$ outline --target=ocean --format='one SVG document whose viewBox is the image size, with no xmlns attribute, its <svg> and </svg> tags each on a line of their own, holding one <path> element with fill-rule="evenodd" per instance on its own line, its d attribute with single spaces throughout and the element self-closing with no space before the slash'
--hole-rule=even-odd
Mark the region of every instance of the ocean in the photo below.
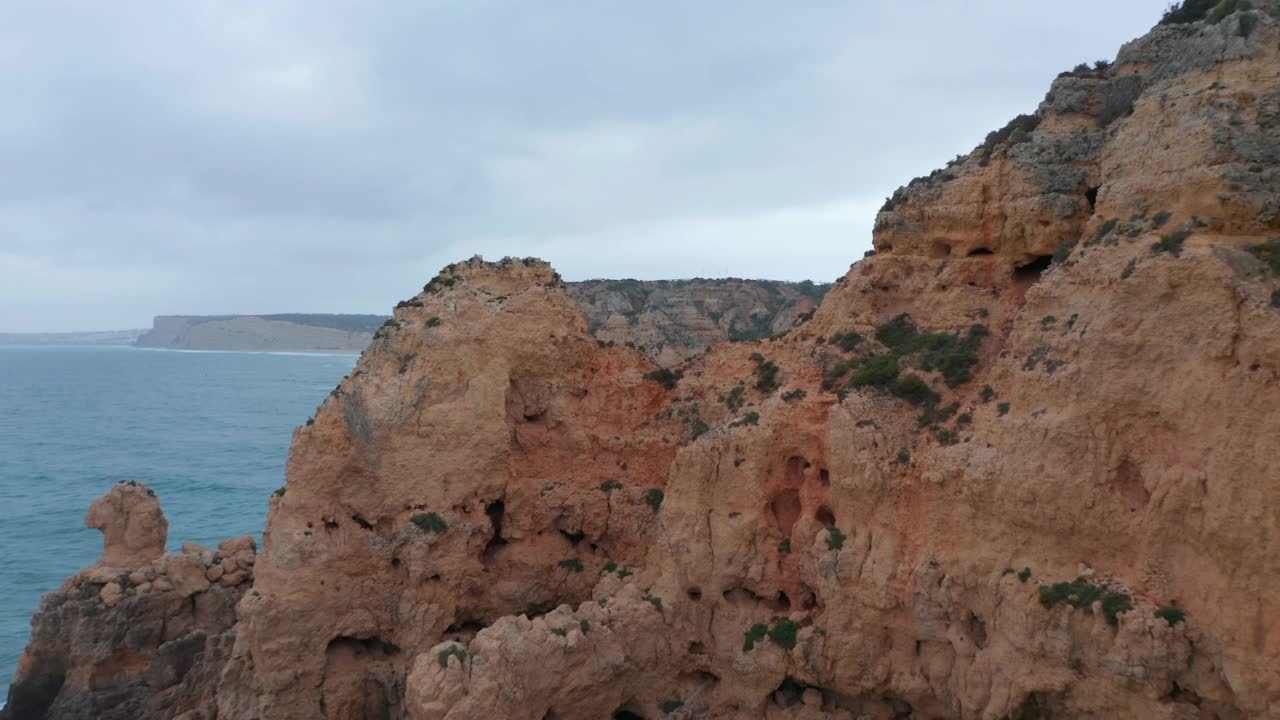
<svg viewBox="0 0 1280 720">
<path fill-rule="evenodd" d="M 211 546 L 228 537 L 252 534 L 260 540 L 272 491 L 284 484 L 286 458 L 293 429 L 304 422 L 354 364 L 355 356 L 224 352 L 189 352 L 115 348 L 0 348 L 0 589 L 0 707 L 30 634 L 30 619 L 44 593 L 57 589 L 66 577 L 95 562 L 102 552 L 101 532 L 83 527 L 89 504 L 121 479 L 146 482 L 157 494 L 169 522 L 168 545 L 172 551 L 188 540 Z"/>
</svg>

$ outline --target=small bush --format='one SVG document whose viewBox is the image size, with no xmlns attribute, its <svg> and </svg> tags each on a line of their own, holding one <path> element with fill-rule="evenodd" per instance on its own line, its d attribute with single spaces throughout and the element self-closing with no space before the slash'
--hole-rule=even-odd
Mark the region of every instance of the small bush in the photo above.
<svg viewBox="0 0 1280 720">
<path fill-rule="evenodd" d="M 669 699 L 661 702 L 658 706 L 661 712 L 665 714 L 669 714 L 684 706 L 684 702 L 676 699 Z"/>
<path fill-rule="evenodd" d="M 1137 262 L 1137 258 L 1133 258 L 1127 263 L 1120 276 L 1123 279 L 1128 279 L 1136 269 Z"/>
<path fill-rule="evenodd" d="M 980 392 L 980 400 L 985 403 L 989 402 L 996 397 L 996 393 L 990 385 L 985 385 Z"/>
<path fill-rule="evenodd" d="M 745 633 L 744 652 L 750 652 L 756 643 L 762 641 L 767 635 L 769 630 L 768 626 L 762 623 L 758 623 L 751 626 L 751 628 Z"/>
<path fill-rule="evenodd" d="M 1133 609 L 1133 605 L 1131 600 L 1127 595 L 1117 592 L 1108 592 L 1102 599 L 1102 611 L 1109 624 L 1114 625 L 1118 624 L 1118 616 L 1120 613 L 1127 612 Z"/>
<path fill-rule="evenodd" d="M 567 630 L 562 628 L 554 628 L 550 631 L 554 634 L 560 637 L 564 637 L 567 636 Z"/>
<path fill-rule="evenodd" d="M 464 648 L 458 645 L 451 645 L 451 646 L 439 652 L 437 657 L 439 663 L 442 668 L 448 668 L 448 660 L 450 656 L 456 656 L 460 662 L 465 661 L 467 654 Z"/>
<path fill-rule="evenodd" d="M 1159 24 L 1186 24 L 1196 22 L 1205 18 L 1212 9 L 1218 4 L 1220 0 L 1185 0 L 1181 2 L 1176 2 L 1170 5 L 1159 22 Z"/>
<path fill-rule="evenodd" d="M 424 532 L 430 532 L 443 533 L 447 528 L 447 522 L 437 512 L 429 512 L 431 513 L 417 514 L 410 518 L 411 523 Z"/>
<path fill-rule="evenodd" d="M 827 546 L 829 550 L 838 550 L 842 548 L 846 537 L 837 527 L 829 527 L 828 531 Z"/>
<path fill-rule="evenodd" d="M 1271 239 L 1264 243 L 1248 246 L 1247 251 L 1266 264 L 1270 271 L 1275 274 L 1280 274 L 1280 239 Z"/>
<path fill-rule="evenodd" d="M 710 428 L 704 421 L 697 417 L 693 417 L 689 422 L 690 440 L 696 440 L 696 439 L 710 430 Z"/>
<path fill-rule="evenodd" d="M 1239 11 L 1247 11 L 1252 9 L 1252 4 L 1247 0 L 1221 0 L 1208 15 L 1207 19 L 1210 24 L 1217 24 L 1230 15 Z"/>
<path fill-rule="evenodd" d="M 908 374 L 893 384 L 891 391 L 894 395 L 905 400 L 909 403 L 916 406 L 936 404 L 942 398 L 924 381 L 916 374 Z"/>
<path fill-rule="evenodd" d="M 731 411 L 739 409 L 745 404 L 745 387 L 738 385 L 733 388 L 724 399 L 724 403 Z"/>
<path fill-rule="evenodd" d="M 683 376 L 683 370 L 672 370 L 668 368 L 661 368 L 648 373 L 645 377 L 658 383 L 668 390 L 674 389 Z"/>
<path fill-rule="evenodd" d="M 778 552 L 781 554 L 786 554 L 790 553 L 791 549 L 791 541 L 789 538 L 780 542 L 778 546 Z"/>
<path fill-rule="evenodd" d="M 1090 613 L 1094 602 L 1101 601 L 1102 612 L 1110 624 L 1116 624 L 1120 613 L 1133 609 L 1132 602 L 1126 594 L 1108 589 L 1105 585 L 1097 585 L 1089 582 L 1085 577 L 1081 576 L 1070 582 L 1060 582 L 1049 585 L 1042 585 L 1039 589 L 1039 598 L 1042 605 L 1047 608 L 1051 608 L 1060 603 L 1065 603 Z"/>
<path fill-rule="evenodd" d="M 603 575 L 609 573 L 615 572 L 618 567 L 616 561 L 608 561 L 601 570 L 600 574 Z"/>
<path fill-rule="evenodd" d="M 647 491 L 646 496 L 646 501 L 649 505 L 654 513 L 658 513 L 665 498 L 664 490 L 658 488 L 654 488 Z"/>
<path fill-rule="evenodd" d="M 785 393 L 781 396 L 783 401 L 790 402 L 803 399 L 806 397 L 807 393 L 804 389 L 796 389 Z"/>
<path fill-rule="evenodd" d="M 634 574 L 632 570 L 628 566 L 624 566 L 616 572 L 619 579 L 624 579 Z"/>
<path fill-rule="evenodd" d="M 958 415 L 955 422 L 959 425 L 966 425 L 972 423 L 972 418 L 971 414 L 967 413 L 963 413 Z"/>
<path fill-rule="evenodd" d="M 1161 228 L 1172 216 L 1172 212 L 1167 210 L 1166 211 L 1162 211 L 1153 216 L 1152 220 L 1155 228 Z"/>
<path fill-rule="evenodd" d="M 731 423 L 731 427 L 748 426 L 753 426 L 758 425 L 759 417 L 759 413 L 753 411 L 747 413 L 740 419 Z"/>
<path fill-rule="evenodd" d="M 433 316 L 426 321 L 426 326 L 431 329 L 440 325 L 442 321 L 438 316 Z"/>
<path fill-rule="evenodd" d="M 910 456 L 907 450 L 904 448 L 898 451 L 896 458 L 897 463 L 904 465 L 910 463 Z"/>
<path fill-rule="evenodd" d="M 1186 611 L 1175 606 L 1164 606 L 1154 611 L 1154 617 L 1165 620 L 1171 627 L 1185 621 Z"/>
<path fill-rule="evenodd" d="M 852 388 L 871 386 L 888 386 L 896 380 L 899 371 L 898 364 L 898 357 L 891 352 L 870 357 L 853 375 L 848 384 Z"/>
<path fill-rule="evenodd" d="M 273 492 L 273 496 L 278 497 L 282 497 L 286 495 L 287 486 L 282 486 Z"/>
<path fill-rule="evenodd" d="M 1160 240 L 1151 247 L 1152 254 L 1170 253 L 1176 257 L 1179 257 L 1183 249 L 1183 242 L 1192 234 L 1190 230 L 1183 229 L 1162 236 Z"/>
<path fill-rule="evenodd" d="M 1016 574 L 1020 582 L 1024 583 L 1031 578 L 1032 572 L 1029 567 L 1025 567 Z"/>
<path fill-rule="evenodd" d="M 796 644 L 796 638 L 800 625 L 788 619 L 777 620 L 773 628 L 769 630 L 768 636 L 774 643 L 783 648 L 789 650 L 794 648 Z"/>
<path fill-rule="evenodd" d="M 837 333 L 828 339 L 829 344 L 835 345 L 845 352 L 851 351 L 865 340 L 864 336 L 856 332 Z"/>
<path fill-rule="evenodd" d="M 654 596 L 646 593 L 641 599 L 652 604 L 657 610 L 661 612 L 663 608 L 662 605 L 662 601 L 661 597 Z"/>
<path fill-rule="evenodd" d="M 1055 266 L 1061 266 L 1068 260 L 1072 252 L 1078 243 L 1077 239 L 1060 243 L 1054 253 L 1051 259 L 1051 264 Z"/>
<path fill-rule="evenodd" d="M 997 405 L 998 414 L 1001 416 L 1005 415 L 1009 412 L 1010 408 L 1010 403 L 1006 402 L 1002 402 Z"/>
<path fill-rule="evenodd" d="M 584 635 L 588 634 L 590 630 L 590 623 L 585 619 L 581 619 L 579 625 L 581 633 Z"/>
<path fill-rule="evenodd" d="M 603 482 L 599 487 L 600 490 L 606 493 L 621 489 L 623 487 L 622 483 L 615 479 L 610 479 Z"/>
<path fill-rule="evenodd" d="M 569 570 L 573 572 L 581 573 L 584 569 L 583 563 L 577 558 L 567 558 L 559 561 L 558 566 Z"/>
<path fill-rule="evenodd" d="M 771 361 L 765 361 L 758 364 L 754 372 L 757 378 L 755 385 L 756 389 L 764 393 L 769 393 L 781 386 L 777 379 L 780 368 L 776 364 Z"/>
</svg>

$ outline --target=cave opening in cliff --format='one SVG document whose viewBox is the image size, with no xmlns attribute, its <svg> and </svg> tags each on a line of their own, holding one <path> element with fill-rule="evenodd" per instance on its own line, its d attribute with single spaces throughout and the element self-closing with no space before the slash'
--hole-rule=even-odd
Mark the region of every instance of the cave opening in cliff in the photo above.
<svg viewBox="0 0 1280 720">
<path fill-rule="evenodd" d="M 617 710 L 612 714 L 613 720 L 644 720 L 643 716 L 628 709 L 625 706 Z"/>
<path fill-rule="evenodd" d="M 1089 187 L 1085 194 L 1087 200 L 1089 204 L 1090 211 L 1092 214 L 1095 210 L 1100 187 Z"/>
<path fill-rule="evenodd" d="M 489 517 L 492 528 L 492 534 L 484 550 L 483 556 L 486 561 L 491 560 L 501 547 L 505 546 L 507 542 L 502 536 L 503 523 L 505 511 L 504 501 L 496 500 L 485 506 L 485 513 Z"/>
<path fill-rule="evenodd" d="M 784 537 L 790 537 L 792 528 L 801 513 L 801 503 L 798 491 L 789 488 L 777 495 L 771 502 L 770 508 L 778 528 Z"/>
<path fill-rule="evenodd" d="M 969 257 L 980 256 L 988 256 L 994 254 L 992 250 L 988 248 L 984 247 L 979 247 L 969 252 L 968 255 Z"/>
<path fill-rule="evenodd" d="M 1036 257 L 1032 260 L 1019 266 L 1015 270 L 1015 281 L 1022 283 L 1031 283 L 1038 282 L 1045 270 L 1047 270 L 1052 262 L 1052 255 L 1045 255 Z"/>
<path fill-rule="evenodd" d="M 833 511 L 829 508 L 825 506 L 821 506 L 816 510 L 814 518 L 825 527 L 830 528 L 834 526 L 836 521 Z"/>
</svg>

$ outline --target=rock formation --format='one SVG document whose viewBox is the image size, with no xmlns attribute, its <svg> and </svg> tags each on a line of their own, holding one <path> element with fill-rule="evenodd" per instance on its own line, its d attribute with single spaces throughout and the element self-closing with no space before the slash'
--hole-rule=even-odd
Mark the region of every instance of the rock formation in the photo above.
<svg viewBox="0 0 1280 720">
<path fill-rule="evenodd" d="M 385 326 L 310 424 L 295 431 L 285 492 L 273 498 L 252 588 L 237 604 L 235 625 L 206 631 L 204 662 L 181 698 L 216 699 L 217 718 L 769 718 L 1280 718 L 1280 462 L 1267 441 L 1280 433 L 1280 14 L 1280 2 L 1228 3 L 1199 20 L 1164 24 L 1123 48 L 1114 64 L 1064 73 L 1040 108 L 935 175 L 897 191 L 876 220 L 876 255 L 853 266 L 816 309 L 776 339 L 722 344 L 665 369 L 635 348 L 594 338 L 578 303 L 545 262 L 472 260 L 449 266 Z M 63 704 L 101 697 L 85 670 L 124 644 L 57 645 L 68 588 L 46 600 L 14 691 L 32 716 L 78 717 Z M 106 606 L 106 576 L 68 581 L 97 632 L 150 609 Z M 139 707 L 137 717 L 168 717 L 177 704 Z"/>
<path fill-rule="evenodd" d="M 85 524 L 104 533 L 104 554 L 97 564 L 68 579 L 60 589 L 45 596 L 33 620 L 33 636 L 24 654 L 0 718 L 90 718 L 106 720 L 133 720 L 137 718 L 182 718 L 186 720 L 212 720 L 216 715 L 215 694 L 219 675 L 234 642 L 235 606 L 252 584 L 257 545 L 251 537 L 227 540 L 215 551 L 192 544 L 184 545 L 182 554 L 164 554 L 167 524 L 154 493 L 140 482 L 119 483 L 92 505 Z"/>
</svg>

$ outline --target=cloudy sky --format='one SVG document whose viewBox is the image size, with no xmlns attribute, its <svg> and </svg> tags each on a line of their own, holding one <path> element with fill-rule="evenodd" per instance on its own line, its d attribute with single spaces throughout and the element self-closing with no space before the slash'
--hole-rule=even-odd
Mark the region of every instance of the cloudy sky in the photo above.
<svg viewBox="0 0 1280 720">
<path fill-rule="evenodd" d="M 874 212 L 892 189 L 970 149 L 1015 114 L 1034 110 L 1055 74 L 1080 62 L 1112 58 L 1120 44 L 1153 26 L 1167 0 L 1077 0 L 1072 3 L 934 0 L 807 2 L 706 1 L 274 0 L 267 2 L 13 2 L 0 6 L 0 167 L 0 331 L 61 331 L 149 326 L 152 314 L 382 311 L 418 290 L 442 265 L 471 256 L 537 255 L 553 262 L 566 278 L 726 276 L 832 280 L 868 248 Z"/>
</svg>

